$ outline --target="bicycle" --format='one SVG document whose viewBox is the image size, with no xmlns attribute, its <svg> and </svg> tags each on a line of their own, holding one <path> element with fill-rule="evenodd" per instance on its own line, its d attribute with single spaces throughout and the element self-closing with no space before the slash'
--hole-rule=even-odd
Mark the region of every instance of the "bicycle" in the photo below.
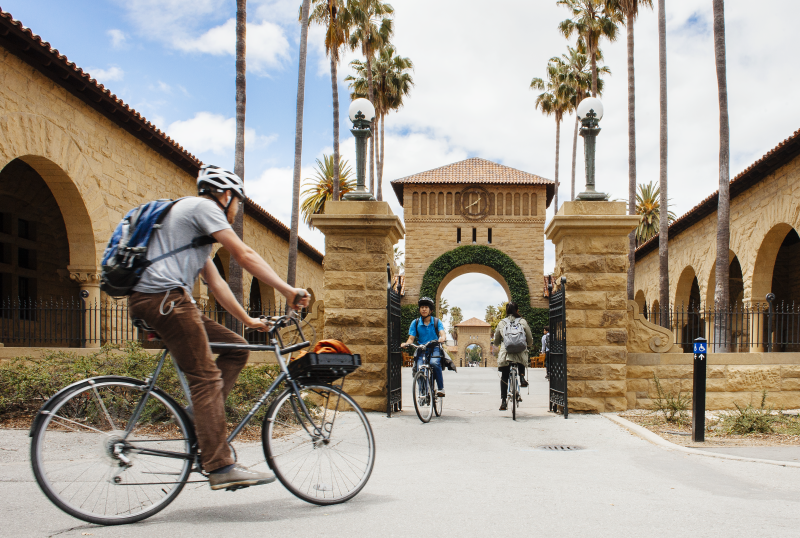
<svg viewBox="0 0 800 538">
<path fill-rule="evenodd" d="M 508 387 L 508 396 L 511 400 L 512 414 L 512 420 L 516 420 L 516 414 L 517 404 L 522 401 L 520 394 L 520 385 L 518 369 L 515 363 L 510 363 Z"/>
<path fill-rule="evenodd" d="M 170 350 L 165 349 L 152 376 L 145 381 L 118 376 L 96 377 L 73 383 L 52 396 L 36 415 L 31 428 L 31 459 L 35 478 L 46 496 L 63 511 L 87 522 L 105 525 L 132 523 L 150 517 L 171 503 L 187 483 L 206 482 L 208 475 L 202 470 L 193 422 L 182 407 L 156 384 Z M 210 343 L 212 351 L 232 348 L 274 352 L 281 372 L 227 439 L 229 445 L 282 383 L 285 388 L 270 405 L 263 420 L 262 443 L 266 462 L 281 483 L 298 498 L 319 505 L 339 504 L 360 493 L 372 473 L 376 445 L 368 419 L 355 400 L 332 382 L 360 366 L 359 355 L 307 355 L 287 365 L 283 356 L 309 346 L 293 311 L 288 315 L 269 319 L 269 345 Z M 294 326 L 302 342 L 285 346 L 279 330 Z M 191 405 L 191 397 L 185 377 L 172 356 L 184 396 Z M 204 479 L 188 480 L 191 472 L 201 473 Z M 138 328 L 153 331 L 140 320 L 136 320 Z"/>
<path fill-rule="evenodd" d="M 415 361 L 421 350 L 424 353 L 423 362 L 414 375 L 412 385 L 413 398 L 415 410 L 418 416 L 423 423 L 428 423 L 431 419 L 434 412 L 437 417 L 441 416 L 443 408 L 443 398 L 436 396 L 435 382 L 430 364 L 430 356 L 434 348 L 438 347 L 439 343 L 434 341 L 424 345 L 407 344 L 414 350 Z"/>
</svg>

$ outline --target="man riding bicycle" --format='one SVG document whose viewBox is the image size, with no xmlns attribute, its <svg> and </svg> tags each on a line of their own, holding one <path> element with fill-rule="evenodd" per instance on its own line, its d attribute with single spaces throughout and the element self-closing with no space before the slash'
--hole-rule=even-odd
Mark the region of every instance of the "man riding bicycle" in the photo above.
<svg viewBox="0 0 800 538">
<path fill-rule="evenodd" d="M 428 297 L 423 297 L 418 301 L 420 317 L 414 320 L 409 328 L 409 339 L 400 346 L 406 347 L 417 339 L 420 345 L 426 345 L 430 342 L 446 343 L 446 332 L 442 322 L 431 315 L 434 308 L 434 301 Z M 444 398 L 445 392 L 443 385 L 442 364 L 443 356 L 441 345 L 437 345 L 431 352 L 430 364 L 434 374 L 438 388 L 436 395 Z M 415 357 L 415 370 L 424 362 L 424 350 Z"/>
<path fill-rule="evenodd" d="M 191 415 L 194 420 L 204 470 L 210 474 L 209 481 L 212 490 L 269 483 L 275 480 L 274 474 L 254 472 L 235 465 L 227 439 L 224 402 L 248 359 L 249 352 L 245 350 L 224 350 L 214 361 L 208 341 L 246 344 L 245 340 L 239 335 L 201 314 L 192 297 L 192 290 L 198 276 L 202 276 L 219 305 L 249 328 L 265 331 L 269 328 L 259 319 L 250 317 L 237 300 L 210 258 L 213 242 L 219 242 L 241 266 L 261 282 L 271 286 L 285 296 L 291 308 L 307 306 L 309 299 L 305 290 L 291 287 L 253 250 L 241 241 L 231 227 L 245 197 L 243 182 L 235 173 L 207 164 L 200 169 L 197 181 L 198 196 L 178 200 L 154 234 L 148 250 L 148 259 L 153 260 L 165 253 L 179 252 L 154 262 L 146 269 L 130 298 L 130 309 L 132 316 L 143 320 L 157 332 L 188 380 L 192 401 Z M 187 244 L 197 245 L 196 238 L 210 236 L 214 240 L 180 251 Z"/>
</svg>

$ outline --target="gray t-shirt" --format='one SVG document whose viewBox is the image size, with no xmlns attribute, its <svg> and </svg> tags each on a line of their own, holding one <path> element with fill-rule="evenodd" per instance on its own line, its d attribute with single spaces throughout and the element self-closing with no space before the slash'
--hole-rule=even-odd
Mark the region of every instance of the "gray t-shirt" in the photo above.
<svg viewBox="0 0 800 538">
<path fill-rule="evenodd" d="M 161 229 L 155 230 L 148 249 L 148 259 L 152 259 L 191 243 L 194 238 L 201 236 L 208 236 L 222 230 L 231 228 L 222 209 L 214 202 L 206 198 L 189 197 L 176 203 L 163 220 Z M 154 263 L 146 269 L 134 291 L 146 293 L 162 293 L 182 286 L 191 295 L 193 286 L 200 272 L 214 247 L 210 244 L 185 250 Z"/>
</svg>

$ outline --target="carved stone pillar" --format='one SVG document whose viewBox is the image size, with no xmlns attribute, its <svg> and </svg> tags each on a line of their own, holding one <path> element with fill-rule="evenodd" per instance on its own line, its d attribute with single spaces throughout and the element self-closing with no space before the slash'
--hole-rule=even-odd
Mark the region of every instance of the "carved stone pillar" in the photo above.
<svg viewBox="0 0 800 538">
<path fill-rule="evenodd" d="M 79 285 L 81 298 L 85 301 L 86 311 L 84 316 L 83 337 L 86 340 L 85 347 L 95 348 L 100 347 L 101 337 L 100 308 L 100 274 L 96 267 L 68 266 L 69 275 L 70 279 Z"/>
</svg>

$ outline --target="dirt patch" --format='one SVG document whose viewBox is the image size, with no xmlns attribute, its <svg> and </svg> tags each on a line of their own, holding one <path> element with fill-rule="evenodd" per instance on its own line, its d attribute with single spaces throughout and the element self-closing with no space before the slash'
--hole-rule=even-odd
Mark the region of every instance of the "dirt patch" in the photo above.
<svg viewBox="0 0 800 538">
<path fill-rule="evenodd" d="M 693 447 L 731 447 L 754 446 L 800 446 L 800 435 L 786 432 L 790 428 L 780 423 L 774 425 L 775 431 L 771 433 L 754 433 L 747 435 L 733 435 L 720 430 L 721 420 L 726 412 L 711 411 L 706 413 L 706 430 L 704 443 L 694 443 L 691 438 L 691 411 L 687 412 L 688 418 L 683 424 L 666 422 L 663 414 L 645 410 L 631 410 L 617 415 L 657 434 L 666 440 L 681 446 Z M 787 416 L 794 416 L 798 415 L 798 410 L 784 411 Z"/>
</svg>

